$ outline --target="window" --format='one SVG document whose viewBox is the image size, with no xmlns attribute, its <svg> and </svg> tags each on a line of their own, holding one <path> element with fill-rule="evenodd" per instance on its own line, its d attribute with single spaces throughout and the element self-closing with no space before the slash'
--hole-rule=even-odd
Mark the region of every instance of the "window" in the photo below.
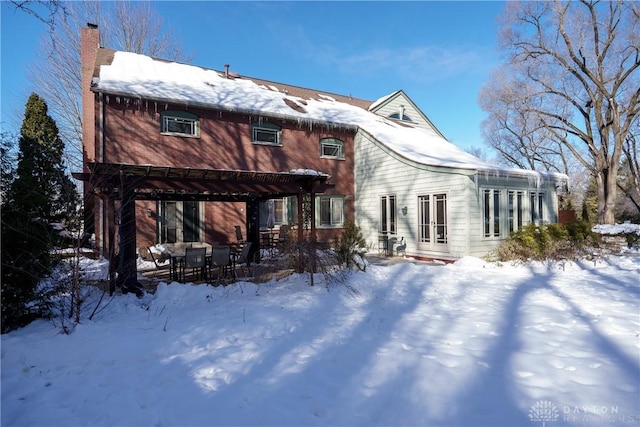
<svg viewBox="0 0 640 427">
<path fill-rule="evenodd" d="M 401 117 L 400 113 L 394 113 L 387 116 L 390 118 L 404 121 L 411 122 L 412 122 L 412 119 L 408 116 L 405 114 L 403 112 Z"/>
<path fill-rule="evenodd" d="M 485 237 L 497 237 L 501 236 L 501 219 L 500 190 L 485 189 L 483 192 L 483 196 L 484 212 L 483 210 L 484 234 Z"/>
<path fill-rule="evenodd" d="M 274 226 L 279 226 L 285 224 L 290 224 L 289 217 L 290 203 L 289 198 L 284 198 L 270 199 L 273 203 L 273 214 Z M 264 201 L 259 204 L 260 214 L 260 227 L 268 227 L 269 207 L 269 201 Z"/>
<path fill-rule="evenodd" d="M 523 203 L 525 199 L 522 191 L 509 191 L 508 196 L 508 208 L 509 214 L 508 218 L 509 226 L 509 231 L 510 233 L 521 229 L 523 225 L 524 211 L 524 207 Z"/>
<path fill-rule="evenodd" d="M 157 224 L 157 238 L 159 243 L 194 242 L 202 241 L 204 233 L 204 209 L 203 202 L 191 201 L 178 202 L 174 201 L 159 201 L 157 207 L 158 211 Z"/>
<path fill-rule="evenodd" d="M 163 111 L 161 114 L 161 133 L 166 134 L 181 136 L 196 137 L 200 137 L 200 131 L 199 118 L 194 114 L 183 111 Z"/>
<path fill-rule="evenodd" d="M 344 197 L 340 196 L 320 196 L 317 200 L 317 219 L 320 227 L 339 227 L 344 225 Z"/>
<path fill-rule="evenodd" d="M 545 194 L 542 192 L 531 192 L 530 195 L 530 203 L 531 219 L 531 223 L 537 224 L 541 224 L 544 220 L 543 215 L 544 202 Z"/>
<path fill-rule="evenodd" d="M 396 234 L 396 197 L 397 196 L 393 195 L 380 196 L 380 231 L 383 233 Z"/>
<path fill-rule="evenodd" d="M 419 242 L 424 243 L 431 243 L 431 217 L 430 200 L 430 196 L 418 196 L 419 214 L 418 226 L 419 232 Z"/>
<path fill-rule="evenodd" d="M 260 144 L 275 145 L 281 145 L 281 127 L 277 125 L 269 123 L 252 123 L 252 142 Z"/>
<path fill-rule="evenodd" d="M 320 140 L 320 156 L 326 158 L 344 159 L 344 144 L 341 140 L 333 138 L 324 138 Z"/>
</svg>

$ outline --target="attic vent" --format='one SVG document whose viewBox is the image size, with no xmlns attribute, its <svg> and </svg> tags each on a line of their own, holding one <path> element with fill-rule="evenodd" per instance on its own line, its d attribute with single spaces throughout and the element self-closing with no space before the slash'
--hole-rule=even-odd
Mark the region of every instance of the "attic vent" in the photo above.
<svg viewBox="0 0 640 427">
<path fill-rule="evenodd" d="M 307 112 L 303 107 L 291 99 L 285 98 L 284 99 L 285 104 L 294 110 L 301 113 L 305 113 L 306 114 Z"/>
</svg>

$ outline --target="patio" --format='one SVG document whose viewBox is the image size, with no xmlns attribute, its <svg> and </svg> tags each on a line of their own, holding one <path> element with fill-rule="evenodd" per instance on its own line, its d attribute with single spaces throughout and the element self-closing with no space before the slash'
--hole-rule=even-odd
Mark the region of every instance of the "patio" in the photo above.
<svg viewBox="0 0 640 427">
<path fill-rule="evenodd" d="M 72 174 L 89 185 L 93 194 L 104 201 L 106 240 L 99 243 L 114 268 L 111 273 L 110 293 L 114 292 L 116 287 L 134 291 L 138 287 L 137 280 L 136 252 L 139 248 L 136 243 L 136 225 L 135 200 L 157 201 L 170 200 L 214 202 L 245 202 L 247 240 L 253 243 L 252 251 L 257 251 L 262 245 L 259 223 L 259 201 L 276 197 L 297 196 L 298 212 L 298 223 L 302 223 L 303 195 L 309 195 L 311 202 L 310 212 L 312 216 L 310 233 L 315 241 L 315 195 L 334 186 L 328 182 L 330 175 L 305 171 L 271 172 L 244 170 L 231 170 L 176 168 L 159 166 L 104 163 L 87 163 L 88 172 Z M 302 230 L 298 230 L 298 240 L 302 240 Z M 118 253 L 119 262 L 114 262 Z"/>
</svg>

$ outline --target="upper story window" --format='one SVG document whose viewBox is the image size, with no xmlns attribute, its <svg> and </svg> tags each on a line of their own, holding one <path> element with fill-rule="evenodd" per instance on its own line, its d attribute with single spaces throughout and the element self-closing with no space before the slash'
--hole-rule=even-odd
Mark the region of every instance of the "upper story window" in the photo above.
<svg viewBox="0 0 640 427">
<path fill-rule="evenodd" d="M 173 111 L 169 110 L 161 112 L 161 133 L 172 135 L 192 137 L 200 137 L 200 127 L 199 118 L 195 114 L 183 111 Z"/>
<path fill-rule="evenodd" d="M 344 142 L 338 139 L 332 138 L 324 138 L 320 140 L 320 155 L 325 158 L 344 159 Z"/>
<path fill-rule="evenodd" d="M 400 113 L 394 113 L 387 116 L 390 118 L 405 121 L 412 122 L 412 119 L 407 115 L 403 113 L 402 112 L 402 116 Z"/>
<path fill-rule="evenodd" d="M 262 123 L 256 122 L 252 124 L 252 143 L 274 145 L 281 145 L 281 127 L 277 125 L 269 123 Z"/>
</svg>

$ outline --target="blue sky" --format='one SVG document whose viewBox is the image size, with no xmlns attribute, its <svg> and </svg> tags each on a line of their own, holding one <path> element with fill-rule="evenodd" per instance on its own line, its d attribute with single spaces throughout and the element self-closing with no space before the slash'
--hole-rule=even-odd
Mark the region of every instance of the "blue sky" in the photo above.
<svg viewBox="0 0 640 427">
<path fill-rule="evenodd" d="M 484 147 L 479 127 L 484 115 L 478 104 L 478 93 L 498 63 L 496 19 L 505 5 L 501 2 L 225 2 L 167 2 L 152 3 L 174 35 L 184 44 L 186 51 L 192 55 L 192 64 L 221 70 L 227 62 L 232 70 L 245 75 L 373 100 L 399 89 L 403 89 L 449 140 L 463 148 Z M 1 67 L 2 125 L 4 130 L 18 130 L 26 99 L 33 89 L 26 78 L 26 67 L 35 61 L 38 43 L 46 34 L 46 27 L 32 16 L 16 11 L 12 4 L 2 1 Z"/>
</svg>

